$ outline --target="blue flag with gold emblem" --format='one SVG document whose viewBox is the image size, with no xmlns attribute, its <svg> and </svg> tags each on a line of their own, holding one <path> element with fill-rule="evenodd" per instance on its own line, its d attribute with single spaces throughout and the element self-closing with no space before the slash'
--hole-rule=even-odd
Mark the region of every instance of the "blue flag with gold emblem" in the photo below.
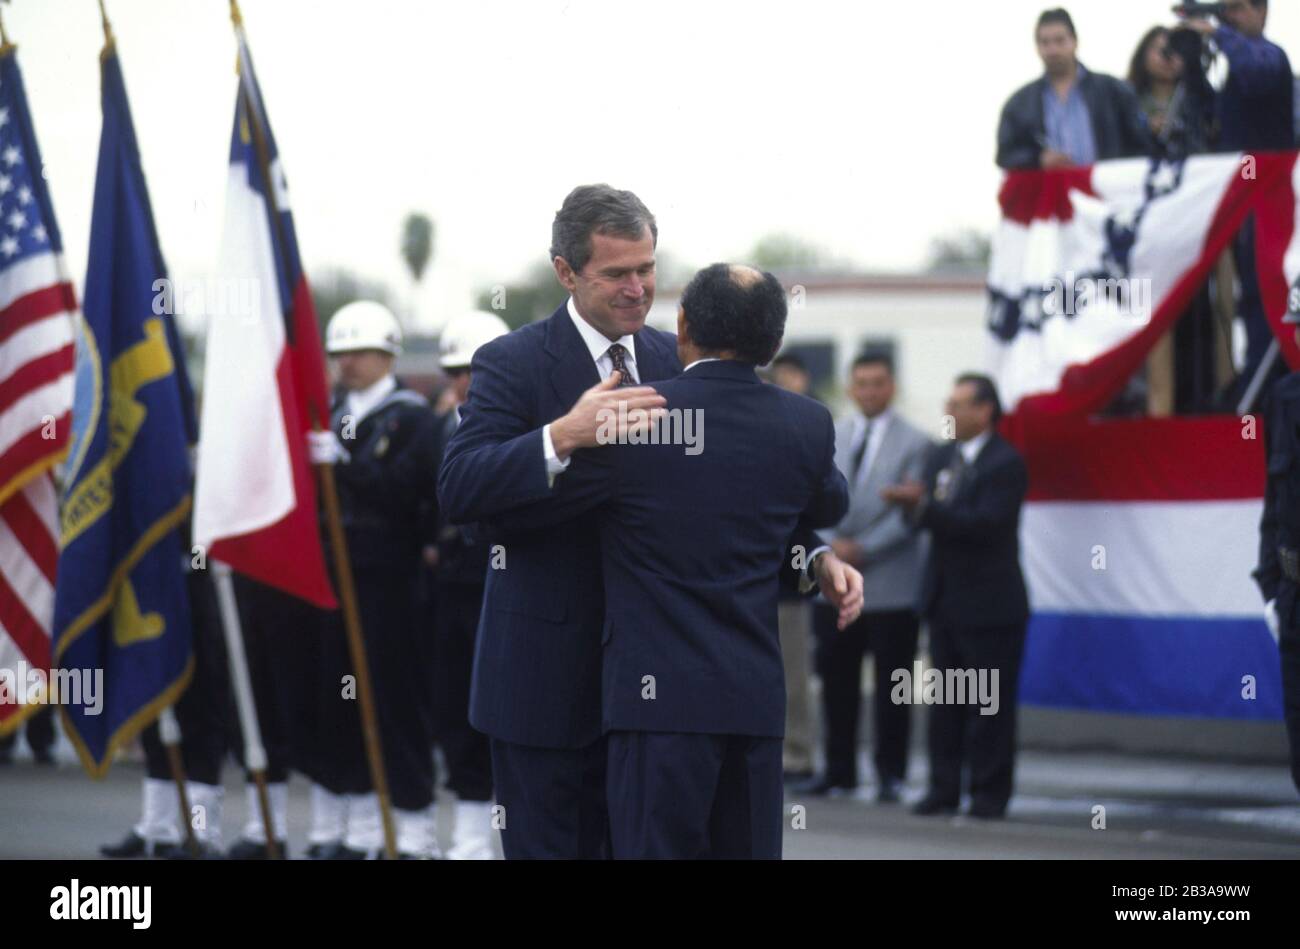
<svg viewBox="0 0 1300 949">
<path fill-rule="evenodd" d="M 154 301 L 174 297 L 159 292 L 166 277 L 119 63 L 111 42 L 101 57 L 103 125 L 99 152 L 82 320 L 76 338 L 76 376 L 71 443 L 64 483 L 54 625 L 54 663 L 66 688 L 60 697 L 66 727 L 86 769 L 97 778 L 108 771 L 114 752 L 180 696 L 192 675 L 191 635 L 180 529 L 192 504 L 189 446 L 194 436 L 192 397 L 173 321 Z"/>
</svg>

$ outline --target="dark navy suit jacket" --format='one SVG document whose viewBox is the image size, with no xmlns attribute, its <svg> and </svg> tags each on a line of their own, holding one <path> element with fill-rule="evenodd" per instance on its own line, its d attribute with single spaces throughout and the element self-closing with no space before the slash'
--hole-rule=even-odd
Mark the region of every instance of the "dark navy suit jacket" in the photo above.
<svg viewBox="0 0 1300 949">
<path fill-rule="evenodd" d="M 596 520 L 587 513 L 546 531 L 517 531 L 499 523 L 483 540 L 501 547 L 505 568 L 487 570 L 485 598 L 477 637 L 469 720 L 478 730 L 508 742 L 549 748 L 577 748 L 600 737 L 600 630 L 603 617 L 603 594 Z M 439 474 L 439 496 L 445 519 L 452 524 L 491 522 L 510 509 L 552 496 L 545 469 L 541 428 L 567 412 L 587 389 L 599 383 L 599 373 L 565 306 L 548 318 L 486 344 L 474 355 L 469 399 L 461 409 L 462 422 L 448 445 Z M 681 373 L 674 336 L 646 326 L 634 336 L 636 367 L 642 382 L 666 379 Z"/>
<path fill-rule="evenodd" d="M 532 526 L 595 507 L 600 517 L 605 593 L 603 633 L 603 723 L 606 730 L 734 734 L 780 737 L 784 732 L 785 690 L 777 622 L 780 575 L 791 559 L 790 539 L 805 527 L 830 527 L 841 519 L 849 506 L 847 484 L 834 463 L 834 425 L 829 411 L 816 401 L 761 383 L 752 365 L 731 361 L 703 362 L 677 378 L 654 386 L 666 397 L 669 413 L 697 412 L 703 420 L 699 453 L 688 454 L 683 444 L 608 445 L 577 452 L 572 467 L 555 482 L 555 504 L 531 506 L 511 513 L 513 522 Z"/>
<path fill-rule="evenodd" d="M 964 628 L 1013 626 L 1026 623 L 1030 612 L 1019 556 L 1019 519 L 1028 484 L 1026 466 L 1015 448 L 995 432 L 969 467 L 961 474 L 947 501 L 933 500 L 923 511 L 919 522 L 932 533 L 919 611 L 933 622 Z M 958 446 L 955 441 L 936 448 L 927 466 L 926 482 L 932 497 L 941 471 L 951 468 Z"/>
</svg>

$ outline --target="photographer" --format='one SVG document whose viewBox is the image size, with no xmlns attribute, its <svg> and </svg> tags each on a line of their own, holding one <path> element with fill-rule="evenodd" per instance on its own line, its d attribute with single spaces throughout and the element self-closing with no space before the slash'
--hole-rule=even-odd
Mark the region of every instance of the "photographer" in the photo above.
<svg viewBox="0 0 1300 949">
<path fill-rule="evenodd" d="M 1217 99 L 1218 151 L 1288 150 L 1295 147 L 1294 114 L 1294 79 L 1286 52 L 1263 36 L 1268 15 L 1268 0 L 1228 0 L 1213 7 L 1213 15 L 1223 22 L 1217 27 L 1209 20 L 1195 15 L 1185 20 L 1186 27 L 1212 40 L 1228 61 L 1229 76 Z M 1233 251 L 1240 284 L 1239 310 L 1247 335 L 1246 362 L 1238 385 L 1247 387 L 1261 365 L 1273 337 L 1263 309 L 1256 273 L 1254 219 L 1251 215 L 1236 236 Z M 1206 5 L 1193 6 L 1189 12 L 1200 12 Z"/>
<path fill-rule="evenodd" d="M 1068 11 L 1058 8 L 1041 13 L 1035 29 L 1036 45 L 1046 73 L 1017 91 L 1003 107 L 998 130 L 997 164 L 1004 169 L 1050 168 L 1089 165 L 1097 161 L 1148 154 L 1151 138 L 1133 92 L 1122 80 L 1085 69 L 1077 58 L 1077 33 Z"/>
<path fill-rule="evenodd" d="M 1216 27 L 1210 19 L 1195 16 L 1184 21 L 1186 27 L 1212 39 L 1227 60 L 1230 74 L 1218 97 L 1217 110 L 1219 125 L 1218 147 L 1220 151 L 1288 150 L 1295 147 L 1294 116 L 1294 80 L 1288 58 L 1283 49 L 1263 37 L 1269 10 L 1268 0 L 1227 0 L 1214 6 L 1214 15 L 1223 22 Z"/>
</svg>

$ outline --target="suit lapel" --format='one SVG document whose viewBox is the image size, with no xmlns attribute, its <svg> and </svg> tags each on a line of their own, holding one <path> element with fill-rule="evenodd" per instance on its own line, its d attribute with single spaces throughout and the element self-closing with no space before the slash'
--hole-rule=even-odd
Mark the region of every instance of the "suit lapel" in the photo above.
<svg viewBox="0 0 1300 949">
<path fill-rule="evenodd" d="M 546 349 L 554 361 L 550 374 L 552 385 L 565 412 L 574 405 L 585 391 L 600 381 L 599 374 L 591 355 L 569 316 L 566 302 L 548 320 Z"/>
<path fill-rule="evenodd" d="M 567 301 L 548 320 L 546 349 L 554 361 L 550 374 L 552 385 L 561 403 L 567 408 L 575 404 L 585 391 L 600 382 L 600 376 L 590 352 L 568 314 Z M 675 378 L 682 370 L 668 341 L 647 327 L 635 334 L 634 342 L 637 373 L 643 384 Z"/>
<path fill-rule="evenodd" d="M 668 342 L 646 326 L 635 337 L 636 356 L 640 380 L 644 384 L 673 378 L 682 372 L 674 353 L 668 352 Z"/>
</svg>

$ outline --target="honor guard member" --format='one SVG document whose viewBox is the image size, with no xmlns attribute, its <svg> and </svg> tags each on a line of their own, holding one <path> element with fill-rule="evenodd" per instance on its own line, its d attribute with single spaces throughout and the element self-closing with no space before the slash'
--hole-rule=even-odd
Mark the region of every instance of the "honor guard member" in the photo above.
<svg viewBox="0 0 1300 949">
<path fill-rule="evenodd" d="M 1265 410 L 1264 436 L 1267 462 L 1267 481 L 1264 510 L 1261 522 L 1259 566 L 1254 574 L 1266 603 L 1265 618 L 1280 650 L 1284 718 L 1290 746 L 1291 773 L 1296 786 L 1300 791 L 1300 608 L 1298 592 L 1300 588 L 1300 372 L 1293 372 L 1273 384 Z M 1282 322 L 1292 326 L 1300 345 L 1300 284 L 1291 290 L 1291 307 Z"/>
<path fill-rule="evenodd" d="M 281 858 L 289 857 L 287 833 L 288 782 L 291 768 L 305 773 L 304 763 L 314 753 L 317 736 L 315 697 L 321 628 L 326 612 L 297 597 L 236 573 L 233 582 L 261 743 L 266 755 L 265 775 L 272 826 Z M 246 771 L 245 796 L 245 819 L 239 837 L 226 854 L 231 859 L 267 859 L 270 855 L 266 841 L 265 819 L 256 785 Z M 231 708 L 230 740 L 242 764 L 247 747 L 240 729 L 239 715 Z"/>
<path fill-rule="evenodd" d="M 336 367 L 339 384 L 329 431 L 312 437 L 312 461 L 334 463 L 347 544 L 355 583 L 388 786 L 394 809 L 399 852 L 405 857 L 435 857 L 432 703 L 432 639 L 416 621 L 417 592 L 421 563 L 423 511 L 436 502 L 435 419 L 425 399 L 395 379 L 392 363 L 401 350 L 401 330 L 393 313 L 377 302 L 359 301 L 340 308 L 327 326 L 326 347 Z M 320 676 L 315 697 L 320 738 L 307 766 L 313 782 L 311 842 L 319 856 L 354 859 L 380 854 L 383 842 L 379 803 L 373 789 L 363 742 L 356 681 L 340 610 L 326 614 L 320 645 Z"/>
<path fill-rule="evenodd" d="M 141 818 L 118 843 L 100 846 L 100 853 L 109 858 L 164 857 L 186 857 L 184 821 L 189 819 L 202 857 L 220 857 L 224 789 L 220 774 L 226 750 L 228 695 L 227 661 L 212 580 L 206 569 L 194 569 L 187 554 L 183 563 L 190 609 L 194 664 L 192 681 L 172 708 L 181 734 L 180 744 L 190 815 L 180 814 L 180 798 L 156 721 L 147 727 L 140 735 L 146 763 Z"/>
<path fill-rule="evenodd" d="M 435 727 L 447 772 L 447 786 L 457 797 L 452 846 L 447 855 L 451 859 L 492 859 L 492 781 L 489 737 L 470 726 L 468 710 L 475 643 L 492 546 L 480 527 L 458 527 L 440 522 L 432 562 L 435 573 Z M 449 322 L 440 339 L 440 365 L 449 378 L 452 407 L 437 419 L 439 464 L 442 447 L 449 442 L 460 422 L 459 406 L 468 398 L 471 360 L 479 347 L 509 332 L 509 326 L 496 314 L 476 310 Z"/>
</svg>

